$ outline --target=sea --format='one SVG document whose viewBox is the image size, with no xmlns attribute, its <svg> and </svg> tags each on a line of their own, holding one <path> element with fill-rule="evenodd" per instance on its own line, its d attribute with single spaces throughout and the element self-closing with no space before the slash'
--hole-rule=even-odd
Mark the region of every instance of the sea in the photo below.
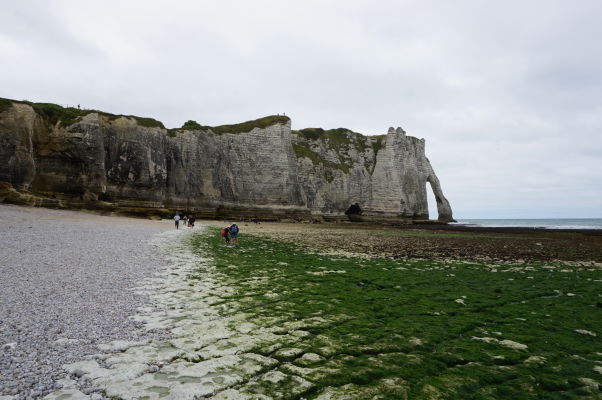
<svg viewBox="0 0 602 400">
<path fill-rule="evenodd" d="M 487 227 L 526 227 L 552 229 L 602 229 L 602 218 L 588 218 L 584 219 L 458 219 L 457 224 Z"/>
</svg>

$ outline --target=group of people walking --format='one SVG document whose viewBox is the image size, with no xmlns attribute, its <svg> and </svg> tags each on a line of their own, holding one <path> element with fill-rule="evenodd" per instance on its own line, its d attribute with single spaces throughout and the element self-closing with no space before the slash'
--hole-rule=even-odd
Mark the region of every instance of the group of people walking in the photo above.
<svg viewBox="0 0 602 400">
<path fill-rule="evenodd" d="M 221 230 L 221 235 L 224 239 L 227 246 L 231 246 L 232 244 L 237 245 L 239 244 L 238 239 L 239 231 L 239 227 L 234 222 L 234 224 L 227 226 Z M 193 216 L 189 216 L 185 215 L 182 218 L 179 213 L 180 212 L 176 212 L 174 218 L 175 228 L 179 229 L 181 221 L 184 227 L 188 226 L 190 228 L 194 228 L 195 219 Z"/>
<path fill-rule="evenodd" d="M 180 212 L 176 212 L 175 217 L 174 215 L 175 228 L 179 230 L 180 222 L 182 222 L 184 227 L 188 226 L 189 228 L 193 228 L 194 226 L 195 220 L 196 220 L 194 216 L 190 216 L 184 215 L 182 218 L 179 213 Z"/>
</svg>

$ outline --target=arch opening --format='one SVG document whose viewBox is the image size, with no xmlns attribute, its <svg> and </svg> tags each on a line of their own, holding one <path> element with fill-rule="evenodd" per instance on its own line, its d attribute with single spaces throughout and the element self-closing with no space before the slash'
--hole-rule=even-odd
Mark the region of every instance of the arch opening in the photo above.
<svg viewBox="0 0 602 400">
<path fill-rule="evenodd" d="M 448 201 L 444 196 L 441 189 L 439 182 L 437 178 L 434 174 L 427 177 L 427 182 L 430 186 L 432 194 L 434 198 L 437 210 L 437 221 L 446 222 L 455 222 L 452 216 L 452 211 Z M 427 197 L 429 192 L 427 188 Z"/>
</svg>

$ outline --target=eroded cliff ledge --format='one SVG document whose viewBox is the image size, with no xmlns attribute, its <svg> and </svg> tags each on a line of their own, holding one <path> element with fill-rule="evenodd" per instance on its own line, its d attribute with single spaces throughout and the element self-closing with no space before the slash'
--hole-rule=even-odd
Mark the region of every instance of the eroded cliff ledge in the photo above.
<svg viewBox="0 0 602 400">
<path fill-rule="evenodd" d="M 236 125 L 209 127 L 190 121 L 179 129 L 165 129 L 161 123 L 152 119 L 109 114 L 98 111 L 63 108 L 55 105 L 23 102 L 0 99 L 0 183 L 0 201 L 48 206 L 92 208 L 135 213 L 161 213 L 176 209 L 189 211 L 203 217 L 242 217 L 264 219 L 305 217 L 395 219 L 428 219 L 426 183 L 430 183 L 436 198 L 440 221 L 452 221 L 452 212 L 425 152 L 424 140 L 409 136 L 400 128 L 390 128 L 385 136 L 366 136 L 344 129 L 327 130 L 315 129 L 291 130 L 290 118 L 282 116 L 272 116 Z"/>
</svg>

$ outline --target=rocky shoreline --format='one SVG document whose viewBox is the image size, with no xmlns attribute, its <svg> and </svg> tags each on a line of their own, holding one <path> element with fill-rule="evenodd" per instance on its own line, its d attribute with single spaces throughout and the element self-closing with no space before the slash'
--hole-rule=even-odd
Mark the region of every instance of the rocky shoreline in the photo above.
<svg viewBox="0 0 602 400">
<path fill-rule="evenodd" d="M 343 253 L 351 255 L 374 257 L 389 257 L 401 259 L 429 259 L 433 260 L 450 259 L 482 259 L 512 261 L 537 261 L 602 262 L 602 230 L 573 229 L 557 230 L 537 228 L 507 227 L 494 228 L 452 224 L 415 224 L 393 225 L 354 223 L 328 223 L 314 224 L 292 223 L 246 223 L 241 226 L 242 234 L 248 233 L 309 246 L 320 253 L 329 252 Z M 222 222 L 214 221 L 203 221 L 214 226 L 221 226 Z"/>
</svg>

